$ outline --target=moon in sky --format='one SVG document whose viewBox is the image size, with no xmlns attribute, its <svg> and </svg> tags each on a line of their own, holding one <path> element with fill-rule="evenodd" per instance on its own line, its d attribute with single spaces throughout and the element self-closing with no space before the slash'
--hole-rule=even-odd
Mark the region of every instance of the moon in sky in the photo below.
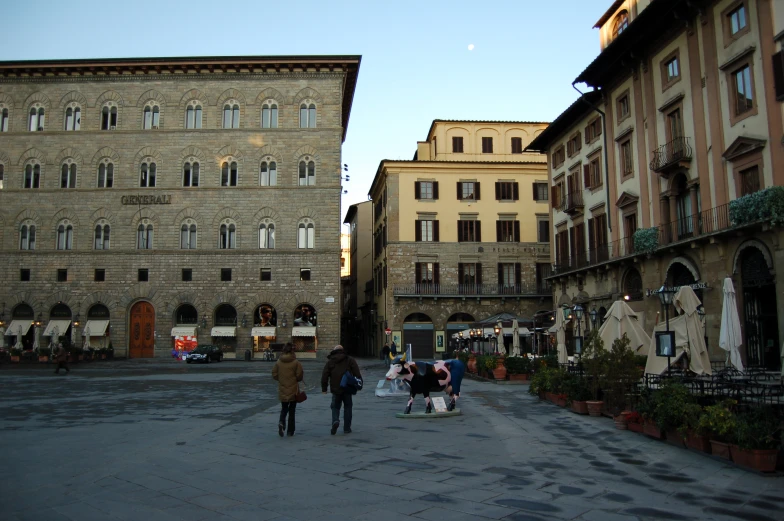
<svg viewBox="0 0 784 521">
<path fill-rule="evenodd" d="M 469 44 L 468 46 L 468 50 L 471 51 L 475 48 L 474 44 Z"/>
</svg>

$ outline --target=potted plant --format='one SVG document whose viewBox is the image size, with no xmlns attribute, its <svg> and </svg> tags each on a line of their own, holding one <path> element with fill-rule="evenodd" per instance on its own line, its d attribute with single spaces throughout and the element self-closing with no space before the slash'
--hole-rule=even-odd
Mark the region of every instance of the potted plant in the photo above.
<svg viewBox="0 0 784 521">
<path fill-rule="evenodd" d="M 505 365 L 505 357 L 492 355 L 489 357 L 492 358 L 494 365 L 492 368 L 488 368 L 492 373 L 494 379 L 499 380 L 505 380 L 507 375 L 507 369 Z"/>
<path fill-rule="evenodd" d="M 587 401 L 592 398 L 591 390 L 587 380 L 583 376 L 578 376 L 570 379 L 566 387 L 567 401 L 574 413 L 588 415 L 588 410 Z"/>
<path fill-rule="evenodd" d="M 689 403 L 685 405 L 684 418 L 684 423 L 679 430 L 680 435 L 685 439 L 686 447 L 710 454 L 711 450 L 710 442 L 706 432 L 699 427 L 699 422 L 703 412 L 701 406 L 696 403 Z"/>
<path fill-rule="evenodd" d="M 733 409 L 736 401 L 727 399 L 721 402 L 704 408 L 698 423 L 698 429 L 703 432 L 708 433 L 712 454 L 719 457 L 730 460 L 731 458 L 729 447 L 730 443 L 734 442 L 737 428 L 737 419 Z"/>
<path fill-rule="evenodd" d="M 604 382 L 606 369 L 607 353 L 604 347 L 604 343 L 598 333 L 598 329 L 594 328 L 590 332 L 586 338 L 582 360 L 588 380 L 591 393 L 591 399 L 587 401 L 589 415 L 594 416 L 600 416 L 603 403 L 600 399 L 600 394 L 602 383 Z"/>
<path fill-rule="evenodd" d="M 477 372 L 477 367 L 476 354 L 473 352 L 469 352 L 468 357 L 467 368 L 470 374 L 471 373 L 476 374 Z"/>
<path fill-rule="evenodd" d="M 49 361 L 50 353 L 49 349 L 44 347 L 39 347 L 37 350 L 38 358 L 39 362 L 47 362 Z"/>
<path fill-rule="evenodd" d="M 663 436 L 662 432 L 655 423 L 654 417 L 658 395 L 658 391 L 654 391 L 648 388 L 643 388 L 640 394 L 639 401 L 637 408 L 637 412 L 641 415 L 642 421 L 642 432 L 646 435 L 660 440 Z"/>
<path fill-rule="evenodd" d="M 736 421 L 737 445 L 731 445 L 730 449 L 733 461 L 738 464 L 764 472 L 775 472 L 779 448 L 781 444 L 781 420 L 771 406 L 753 407 L 746 412 L 737 415 Z"/>
<path fill-rule="evenodd" d="M 528 393 L 532 395 L 538 395 L 540 399 L 544 399 L 547 392 L 549 392 L 550 386 L 550 374 L 553 370 L 545 366 L 542 366 L 536 370 L 531 378 Z"/>
<path fill-rule="evenodd" d="M 643 373 L 638 366 L 638 362 L 633 351 L 630 346 L 631 342 L 625 333 L 621 338 L 616 339 L 613 343 L 610 350 L 606 353 L 606 360 L 603 385 L 604 395 L 604 407 L 614 417 L 621 416 L 621 412 L 630 412 L 630 396 L 637 386 Z M 620 428 L 625 428 L 625 422 Z"/>
<path fill-rule="evenodd" d="M 113 359 L 114 355 L 114 350 L 113 345 L 111 341 L 110 340 L 107 349 L 107 359 Z"/>
<path fill-rule="evenodd" d="M 506 368 L 509 376 L 509 380 L 526 381 L 527 382 L 531 364 L 531 360 L 526 356 L 521 356 L 517 357 L 506 357 L 504 360 L 504 365 Z"/>
<path fill-rule="evenodd" d="M 643 432 L 642 418 L 641 414 L 637 411 L 631 411 L 626 419 L 627 429 L 631 431 L 639 433 Z"/>
<path fill-rule="evenodd" d="M 687 405 L 693 403 L 693 399 L 687 388 L 682 384 L 671 382 L 667 382 L 658 392 L 656 404 L 654 408 L 654 420 L 658 428 L 667 433 L 667 441 L 677 446 L 685 447 L 685 440 L 678 430 L 686 426 Z"/>
<path fill-rule="evenodd" d="M 11 347 L 10 349 L 10 353 L 11 361 L 14 362 L 20 362 L 20 358 L 22 354 L 22 349 L 15 347 Z"/>
</svg>

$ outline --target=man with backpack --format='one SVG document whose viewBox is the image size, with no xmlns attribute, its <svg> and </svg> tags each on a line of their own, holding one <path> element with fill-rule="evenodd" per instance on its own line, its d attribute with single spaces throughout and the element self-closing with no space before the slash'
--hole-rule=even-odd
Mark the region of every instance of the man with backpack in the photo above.
<svg viewBox="0 0 784 521">
<path fill-rule="evenodd" d="M 322 393 L 326 395 L 328 383 L 332 394 L 331 408 L 332 416 L 331 435 L 335 434 L 340 424 L 340 414 L 341 404 L 344 408 L 344 433 L 351 433 L 352 413 L 353 402 L 352 397 L 358 389 L 354 386 L 341 387 L 341 382 L 345 377 L 352 384 L 350 376 L 361 381 L 361 375 L 356 361 L 345 353 L 341 345 L 337 345 L 330 353 L 322 373 Z M 346 375 L 347 371 L 351 374 Z"/>
</svg>

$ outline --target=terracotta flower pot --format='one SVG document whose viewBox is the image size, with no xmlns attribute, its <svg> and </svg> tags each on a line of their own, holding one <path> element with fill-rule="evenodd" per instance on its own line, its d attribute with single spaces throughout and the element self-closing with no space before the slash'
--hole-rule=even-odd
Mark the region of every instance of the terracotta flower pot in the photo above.
<svg viewBox="0 0 784 521">
<path fill-rule="evenodd" d="M 575 413 L 585 415 L 589 414 L 587 403 L 586 401 L 572 401 L 571 406 L 572 409 Z"/>
<path fill-rule="evenodd" d="M 686 443 L 687 447 L 706 453 L 711 454 L 711 445 L 708 436 L 701 436 L 697 434 L 693 431 L 689 431 L 686 438 Z"/>
<path fill-rule="evenodd" d="M 774 449 L 743 449 L 735 445 L 730 445 L 730 452 L 732 459 L 736 464 L 749 468 L 763 472 L 775 472 L 776 466 L 778 455 L 778 450 Z"/>
<path fill-rule="evenodd" d="M 655 423 L 651 422 L 645 422 L 643 425 L 643 433 L 648 436 L 657 439 L 662 439 L 663 435 L 662 431 L 657 427 Z"/>
<path fill-rule="evenodd" d="M 642 433 L 643 431 L 643 426 L 641 423 L 633 422 L 627 422 L 627 429 L 634 432 L 638 433 Z"/>
<path fill-rule="evenodd" d="M 49 357 L 47 356 L 39 356 L 38 358 L 39 362 L 47 362 L 49 361 Z"/>
<path fill-rule="evenodd" d="M 682 448 L 686 446 L 685 440 L 683 436 L 675 429 L 666 431 L 666 441 L 671 444 L 678 447 Z"/>
<path fill-rule="evenodd" d="M 13 355 L 10 357 L 11 361 L 11 362 L 18 363 L 20 362 L 20 356 L 13 356 Z"/>
<path fill-rule="evenodd" d="M 604 401 L 586 401 L 589 416 L 597 416 L 595 417 L 601 416 L 601 412 Z"/>
<path fill-rule="evenodd" d="M 615 428 L 619 430 L 627 430 L 627 424 L 625 420 L 620 416 L 618 416 L 614 418 L 614 420 Z"/>
<path fill-rule="evenodd" d="M 497 380 L 505 380 L 507 375 L 507 370 L 505 366 L 501 365 L 492 370 L 492 372 L 493 378 Z"/>
<path fill-rule="evenodd" d="M 710 440 L 711 450 L 712 454 L 719 457 L 727 460 L 731 460 L 730 446 L 726 443 L 711 439 Z"/>
<path fill-rule="evenodd" d="M 469 372 L 471 373 L 475 373 L 477 372 L 476 359 L 471 357 L 468 361 L 467 367 Z"/>
<path fill-rule="evenodd" d="M 509 380 L 512 381 L 528 381 L 528 374 L 510 374 L 509 376 Z"/>
</svg>

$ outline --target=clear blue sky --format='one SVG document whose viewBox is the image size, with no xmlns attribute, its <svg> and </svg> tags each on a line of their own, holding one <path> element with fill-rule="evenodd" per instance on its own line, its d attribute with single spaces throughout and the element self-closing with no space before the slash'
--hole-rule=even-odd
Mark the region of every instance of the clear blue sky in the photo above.
<svg viewBox="0 0 784 521">
<path fill-rule="evenodd" d="M 612 0 L 505 0 L 486 3 L 450 0 L 380 2 L 348 0 L 279 2 L 236 0 L 232 2 L 141 0 L 134 2 L 79 0 L 64 2 L 33 0 L 21 1 L 5 0 L 0 38 L 0 60 L 243 55 L 267 55 L 326 54 L 363 55 L 342 161 L 349 165 L 348 194 L 343 196 L 343 215 L 350 204 L 366 200 L 369 187 L 381 159 L 412 159 L 418 140 L 423 140 L 433 119 L 450 119 L 551 121 L 577 97 L 570 83 L 599 53 L 598 30 L 592 27 L 610 5 Z"/>
</svg>

